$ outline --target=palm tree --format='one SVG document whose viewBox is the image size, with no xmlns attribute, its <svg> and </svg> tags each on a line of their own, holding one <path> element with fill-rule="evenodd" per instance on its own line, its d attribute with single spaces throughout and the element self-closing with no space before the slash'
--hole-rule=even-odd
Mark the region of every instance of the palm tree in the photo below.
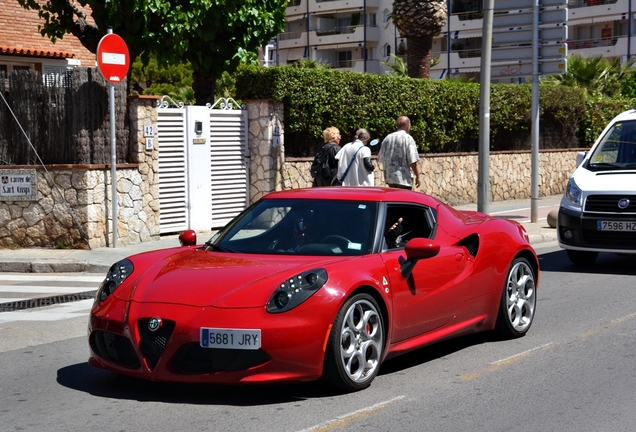
<svg viewBox="0 0 636 432">
<path fill-rule="evenodd" d="M 390 68 L 389 74 L 395 76 L 404 77 L 408 77 L 406 65 L 400 57 L 394 54 L 390 55 L 394 62 L 386 61 L 388 62 L 382 62 L 382 64 Z"/>
<path fill-rule="evenodd" d="M 407 39 L 407 58 L 408 76 L 416 78 L 429 78 L 433 43 L 433 38 L 440 33 L 447 20 L 447 5 L 446 0 L 394 0 L 392 18 L 401 36 Z"/>
<path fill-rule="evenodd" d="M 556 83 L 572 87 L 582 88 L 591 96 L 596 95 L 613 96 L 620 93 L 622 83 L 631 72 L 631 68 L 634 63 L 633 60 L 621 64 L 619 59 L 609 60 L 601 56 L 586 58 L 579 55 L 569 55 L 567 61 L 567 72 L 563 74 L 551 75 L 542 80 L 545 82 Z"/>
</svg>

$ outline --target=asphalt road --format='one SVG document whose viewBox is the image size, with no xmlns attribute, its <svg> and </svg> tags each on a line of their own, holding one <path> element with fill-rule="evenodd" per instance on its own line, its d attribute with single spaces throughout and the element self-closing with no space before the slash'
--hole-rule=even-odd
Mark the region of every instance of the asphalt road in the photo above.
<svg viewBox="0 0 636 432">
<path fill-rule="evenodd" d="M 35 322 L 0 323 L 0 416 L 3 431 L 25 430 L 30 431 L 302 431 L 511 431 L 632 431 L 636 422 L 636 305 L 636 258 L 602 255 L 592 268 L 575 269 L 554 243 L 539 246 L 542 270 L 536 319 L 527 337 L 514 340 L 501 340 L 489 333 L 466 337 L 432 346 L 386 362 L 371 388 L 354 394 L 336 394 L 315 384 L 240 387 L 162 384 L 137 381 L 87 366 L 86 317 L 65 319 L 43 324 Z"/>
</svg>

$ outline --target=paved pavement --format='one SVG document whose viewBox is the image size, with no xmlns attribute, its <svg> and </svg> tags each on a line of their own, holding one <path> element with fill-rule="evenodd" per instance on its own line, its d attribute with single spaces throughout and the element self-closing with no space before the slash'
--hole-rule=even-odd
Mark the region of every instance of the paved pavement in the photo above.
<svg viewBox="0 0 636 432">
<path fill-rule="evenodd" d="M 0 248 L 0 272 L 37 273 L 64 273 L 75 272 L 106 273 L 112 264 L 125 257 L 138 253 L 152 250 L 179 246 L 178 235 L 162 236 L 160 240 L 126 246 L 99 248 L 91 250 L 36 248 L 24 248 L 16 249 Z M 530 223 L 531 199 L 489 202 L 488 213 L 499 217 L 516 220 L 524 225 L 529 235 L 531 244 L 537 244 L 556 240 L 556 231 L 548 225 L 546 219 L 549 212 L 558 208 L 561 195 L 540 198 L 538 205 L 538 223 Z M 211 237 L 211 232 L 197 233 L 199 244 Z M 477 204 L 455 206 L 459 209 L 477 210 Z"/>
</svg>

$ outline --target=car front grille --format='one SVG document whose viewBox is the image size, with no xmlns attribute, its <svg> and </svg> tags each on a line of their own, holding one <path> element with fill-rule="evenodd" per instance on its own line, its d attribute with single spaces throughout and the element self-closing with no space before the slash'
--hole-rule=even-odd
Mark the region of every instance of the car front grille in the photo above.
<svg viewBox="0 0 636 432">
<path fill-rule="evenodd" d="M 138 320 L 138 326 L 140 337 L 140 348 L 148 366 L 149 370 L 154 370 L 165 347 L 175 327 L 176 322 L 168 320 L 163 320 L 160 328 L 155 331 L 151 331 L 149 328 L 148 323 L 151 319 L 146 318 Z"/>
<path fill-rule="evenodd" d="M 591 195 L 587 197 L 585 204 L 584 213 L 601 213 L 624 214 L 636 215 L 636 195 Z M 624 209 L 618 208 L 618 202 L 622 199 L 629 199 L 629 205 Z"/>
<path fill-rule="evenodd" d="M 197 343 L 191 343 L 182 346 L 175 356 L 172 362 L 172 368 L 177 371 L 186 374 L 198 374 L 235 371 L 244 370 L 264 363 L 270 360 L 269 355 L 262 350 L 247 350 L 227 349 L 203 348 Z"/>
<path fill-rule="evenodd" d="M 636 248 L 636 233 L 628 232 L 615 232 L 601 231 L 589 229 L 584 229 L 582 234 L 584 240 L 587 244 L 610 247 L 614 247 L 620 249 L 630 250 Z"/>
<path fill-rule="evenodd" d="M 95 330 L 90 337 L 90 343 L 91 347 L 96 354 L 101 357 L 121 366 L 132 369 L 136 369 L 140 367 L 140 363 L 132 344 L 129 339 L 123 336 L 100 330 Z"/>
</svg>

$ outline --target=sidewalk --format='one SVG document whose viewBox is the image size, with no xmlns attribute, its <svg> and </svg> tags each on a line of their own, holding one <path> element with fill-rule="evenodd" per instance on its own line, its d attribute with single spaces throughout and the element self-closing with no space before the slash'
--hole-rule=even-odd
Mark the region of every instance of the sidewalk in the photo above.
<svg viewBox="0 0 636 432">
<path fill-rule="evenodd" d="M 46 273 L 51 272 L 62 273 L 75 272 L 106 273 L 112 264 L 130 255 L 152 250 L 179 246 L 178 235 L 162 236 L 160 240 L 125 246 L 98 248 L 91 250 L 67 249 L 33 248 L 9 249 L 0 247 L 0 272 L 37 273 Z M 530 223 L 530 215 L 531 203 L 530 199 L 516 200 L 489 203 L 489 213 L 498 217 L 516 220 L 524 225 L 529 235 L 531 244 L 535 245 L 543 242 L 556 241 L 556 230 L 549 227 L 546 218 L 549 212 L 559 207 L 561 195 L 540 198 L 539 202 L 537 223 Z M 211 232 L 197 233 L 198 244 L 206 241 L 212 236 Z M 477 204 L 468 204 L 454 207 L 461 210 L 477 210 Z"/>
</svg>

